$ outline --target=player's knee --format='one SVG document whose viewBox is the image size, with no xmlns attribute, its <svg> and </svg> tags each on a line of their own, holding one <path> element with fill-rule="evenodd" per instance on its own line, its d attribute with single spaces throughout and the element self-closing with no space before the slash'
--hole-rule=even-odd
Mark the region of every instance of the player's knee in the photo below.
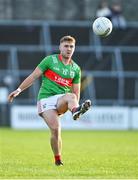
<svg viewBox="0 0 138 180">
<path fill-rule="evenodd" d="M 59 137 L 60 133 L 60 129 L 58 127 L 54 127 L 52 128 L 51 129 L 51 133 L 52 137 L 57 138 Z"/>
<path fill-rule="evenodd" d="M 76 99 L 76 95 L 73 93 L 67 93 L 66 96 L 68 99 Z"/>
</svg>

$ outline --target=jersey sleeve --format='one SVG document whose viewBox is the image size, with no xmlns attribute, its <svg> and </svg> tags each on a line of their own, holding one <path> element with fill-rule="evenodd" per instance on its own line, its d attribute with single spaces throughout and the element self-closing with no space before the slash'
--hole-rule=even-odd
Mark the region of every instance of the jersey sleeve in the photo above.
<svg viewBox="0 0 138 180">
<path fill-rule="evenodd" d="M 73 84 L 79 84 L 81 81 L 81 69 L 79 67 L 76 72 L 75 76 L 73 80 Z"/>
<path fill-rule="evenodd" d="M 39 63 L 37 67 L 43 72 L 44 72 L 49 68 L 50 62 L 50 57 L 48 57 L 50 56 L 46 57 Z"/>
</svg>

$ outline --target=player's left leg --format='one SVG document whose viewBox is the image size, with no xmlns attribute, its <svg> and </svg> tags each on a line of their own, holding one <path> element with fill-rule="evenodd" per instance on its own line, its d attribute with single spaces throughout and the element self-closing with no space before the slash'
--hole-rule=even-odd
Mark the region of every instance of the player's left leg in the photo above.
<svg viewBox="0 0 138 180">
<path fill-rule="evenodd" d="M 73 109 L 72 114 L 74 120 L 75 120 L 79 119 L 81 115 L 82 115 L 90 109 L 91 105 L 91 101 L 88 99 L 89 100 L 85 100 L 79 107 Z"/>
<path fill-rule="evenodd" d="M 89 100 L 85 100 L 84 103 L 83 102 L 80 106 L 78 103 L 76 95 L 72 93 L 68 93 L 64 95 L 58 99 L 57 104 L 57 110 L 59 113 L 60 114 L 64 113 L 69 109 L 72 113 L 73 119 L 75 120 L 79 119 L 81 115 L 82 115 L 87 111 L 88 111 L 91 106 L 91 101 Z"/>
<path fill-rule="evenodd" d="M 72 111 L 74 107 L 78 107 L 79 106 L 76 95 L 73 93 L 68 93 L 64 95 L 59 98 L 58 97 L 57 106 L 57 110 L 59 114 L 63 114 L 64 113 L 68 110 L 70 110 L 72 113 Z"/>
</svg>

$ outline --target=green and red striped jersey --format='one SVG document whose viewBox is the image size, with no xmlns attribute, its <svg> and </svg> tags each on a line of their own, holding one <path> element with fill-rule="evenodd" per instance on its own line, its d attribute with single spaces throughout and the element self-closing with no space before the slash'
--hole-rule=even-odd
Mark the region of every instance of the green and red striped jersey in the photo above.
<svg viewBox="0 0 138 180">
<path fill-rule="evenodd" d="M 81 79 L 81 71 L 79 66 L 72 60 L 71 60 L 70 64 L 67 65 L 63 64 L 62 60 L 62 56 L 59 54 L 53 54 L 55 55 L 51 55 L 44 58 L 37 67 L 43 72 L 42 78 L 42 82 L 38 95 L 38 100 L 49 97 L 54 95 L 68 93 L 66 92 L 71 92 L 71 90 L 72 84 L 76 84 L 80 83 Z"/>
</svg>

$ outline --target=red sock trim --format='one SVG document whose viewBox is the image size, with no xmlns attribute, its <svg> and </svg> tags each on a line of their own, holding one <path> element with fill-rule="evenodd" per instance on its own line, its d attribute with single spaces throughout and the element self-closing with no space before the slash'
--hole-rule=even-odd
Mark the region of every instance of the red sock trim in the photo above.
<svg viewBox="0 0 138 180">
<path fill-rule="evenodd" d="M 61 156 L 59 155 L 55 155 L 55 161 L 60 160 L 61 160 Z"/>
<path fill-rule="evenodd" d="M 73 108 L 72 108 L 71 112 L 75 112 L 77 108 L 75 107 Z"/>
</svg>

